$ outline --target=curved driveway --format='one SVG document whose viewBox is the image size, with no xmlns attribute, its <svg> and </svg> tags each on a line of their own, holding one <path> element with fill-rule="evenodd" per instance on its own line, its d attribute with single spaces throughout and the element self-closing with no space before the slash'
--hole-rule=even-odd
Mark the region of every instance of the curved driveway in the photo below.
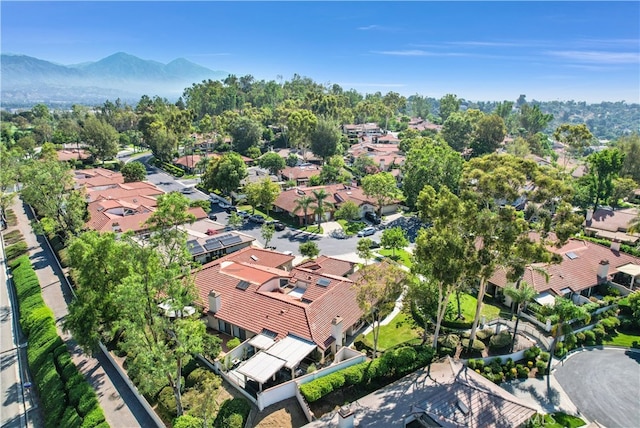
<svg viewBox="0 0 640 428">
<path fill-rule="evenodd" d="M 592 349 L 575 354 L 556 367 L 554 376 L 579 410 L 589 421 L 596 421 L 609 428 L 620 427 L 640 427 L 640 353 L 628 351 L 623 349 Z"/>
</svg>

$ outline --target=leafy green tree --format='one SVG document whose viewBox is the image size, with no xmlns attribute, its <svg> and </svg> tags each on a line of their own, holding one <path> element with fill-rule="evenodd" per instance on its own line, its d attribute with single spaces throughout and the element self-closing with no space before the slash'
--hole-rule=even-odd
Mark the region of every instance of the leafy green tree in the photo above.
<svg viewBox="0 0 640 428">
<path fill-rule="evenodd" d="M 441 133 L 444 139 L 450 147 L 457 151 L 461 152 L 468 148 L 472 139 L 473 125 L 467 114 L 459 112 L 452 112 L 444 122 Z"/>
<path fill-rule="evenodd" d="M 13 189 L 18 181 L 20 165 L 20 157 L 19 150 L 15 149 L 9 150 L 4 144 L 0 144 L 0 215 L 4 215 L 4 214 L 11 203 L 15 195 Z"/>
<path fill-rule="evenodd" d="M 310 110 L 304 109 L 295 109 L 288 114 L 287 121 L 287 127 L 290 139 L 292 143 L 296 144 L 298 148 L 304 149 L 308 148 L 308 139 L 312 132 L 315 128 L 318 121 L 315 115 Z"/>
<path fill-rule="evenodd" d="M 630 178 L 615 178 L 612 183 L 613 187 L 612 194 L 608 202 L 609 205 L 615 209 L 620 206 L 620 201 L 629 200 L 634 197 L 634 190 L 638 188 L 638 184 L 634 180 Z"/>
<path fill-rule="evenodd" d="M 259 158 L 259 166 L 262 168 L 268 169 L 272 175 L 279 176 L 280 171 L 281 171 L 286 167 L 285 159 L 281 157 L 281 156 L 274 152 L 266 152 L 263 156 Z"/>
<path fill-rule="evenodd" d="M 478 122 L 475 127 L 473 138 L 473 142 L 471 144 L 474 156 L 480 156 L 484 154 L 496 152 L 506 135 L 506 129 L 504 121 L 499 115 L 484 115 Z"/>
<path fill-rule="evenodd" d="M 526 158 L 531 152 L 529 144 L 524 138 L 520 137 L 516 137 L 513 141 L 509 142 L 505 145 L 506 152 L 511 155 L 521 158 Z"/>
<path fill-rule="evenodd" d="M 308 242 L 301 243 L 299 247 L 299 251 L 301 255 L 308 258 L 313 259 L 320 253 L 319 249 L 316 243 L 311 241 L 306 241 Z"/>
<path fill-rule="evenodd" d="M 631 177 L 635 182 L 640 184 L 640 136 L 637 132 L 630 135 L 619 138 L 616 142 L 616 146 L 621 152 L 625 154 L 624 161 L 620 173 L 621 177 Z"/>
<path fill-rule="evenodd" d="M 233 147 L 235 151 L 245 154 L 249 148 L 258 146 L 262 135 L 262 130 L 260 124 L 250 118 L 243 116 L 234 121 L 231 125 L 229 131 L 233 141 Z"/>
<path fill-rule="evenodd" d="M 373 243 L 372 239 L 367 238 L 363 238 L 358 241 L 356 249 L 356 254 L 361 258 L 365 260 L 365 265 L 368 265 L 368 260 L 372 259 L 373 255 L 372 249 Z"/>
<path fill-rule="evenodd" d="M 360 211 L 358 206 L 352 201 L 348 200 L 343 203 L 340 206 L 335 212 L 334 217 L 338 219 L 343 219 L 348 221 L 352 221 L 360 218 Z"/>
<path fill-rule="evenodd" d="M 324 163 L 329 158 L 337 154 L 341 137 L 341 133 L 338 124 L 334 121 L 321 118 L 317 121 L 317 125 L 315 127 L 310 133 L 309 137 L 310 143 L 310 148 L 313 153 L 323 159 Z"/>
<path fill-rule="evenodd" d="M 439 110 L 440 112 L 440 117 L 443 123 L 448 119 L 451 114 L 459 111 L 461 103 L 461 101 L 456 95 L 452 94 L 446 94 L 441 98 L 439 102 L 440 106 Z"/>
<path fill-rule="evenodd" d="M 290 153 L 285 160 L 286 166 L 293 167 L 294 167 L 298 164 L 299 160 L 298 156 L 294 153 Z"/>
<path fill-rule="evenodd" d="M 588 174 L 594 210 L 598 207 L 600 201 L 609 199 L 613 192 L 613 180 L 618 177 L 619 172 L 622 166 L 624 159 L 624 154 L 616 149 L 607 149 L 594 153 L 587 158 L 589 167 Z"/>
<path fill-rule="evenodd" d="M 585 124 L 571 125 L 573 124 L 562 124 L 554 132 L 554 138 L 565 145 L 565 153 L 563 167 L 566 168 L 569 156 L 575 158 L 585 150 L 591 143 L 594 137 L 586 126 Z"/>
<path fill-rule="evenodd" d="M 379 169 L 374 160 L 370 157 L 365 154 L 362 154 L 353 161 L 352 170 L 356 179 L 361 180 L 364 176 L 378 173 Z"/>
<path fill-rule="evenodd" d="M 514 103 L 512 101 L 508 101 L 504 101 L 496 104 L 496 105 L 495 109 L 493 113 L 497 115 L 506 121 L 507 119 L 512 113 Z"/>
<path fill-rule="evenodd" d="M 511 345 L 510 352 L 513 352 L 517 336 L 518 325 L 520 320 L 522 311 L 526 310 L 527 305 L 538 295 L 537 291 L 530 285 L 526 281 L 521 281 L 518 288 L 511 286 L 505 288 L 504 291 L 505 295 L 509 297 L 517 309 L 517 314 L 516 323 L 514 327 L 513 338 Z"/>
<path fill-rule="evenodd" d="M 83 228 L 85 223 L 88 219 L 86 198 L 80 190 L 68 190 L 73 188 L 73 177 L 69 168 L 52 157 L 42 160 L 32 160 L 25 165 L 21 172 L 20 176 L 23 186 L 21 191 L 22 199 L 36 210 L 40 216 L 45 218 L 44 225 L 47 232 L 57 233 L 65 239 L 78 234 Z"/>
<path fill-rule="evenodd" d="M 381 316 L 393 303 L 395 298 L 402 290 L 407 280 L 407 274 L 397 266 L 386 263 L 378 264 L 368 265 L 360 269 L 358 278 L 355 280 L 354 287 L 356 290 L 356 300 L 365 317 L 373 328 L 373 356 L 377 358 L 377 350 Z"/>
<path fill-rule="evenodd" d="M 202 181 L 209 191 L 219 190 L 228 195 L 233 191 L 237 190 L 241 182 L 247 175 L 247 168 L 242 158 L 236 153 L 231 152 L 223 154 L 223 156 L 210 162 L 207 169 L 202 177 Z"/>
<path fill-rule="evenodd" d="M 303 195 L 295 200 L 296 205 L 293 212 L 297 213 L 302 209 L 304 216 L 304 225 L 307 226 L 308 222 L 308 211 L 314 201 L 314 197 L 307 195 Z"/>
<path fill-rule="evenodd" d="M 519 117 L 520 125 L 524 130 L 527 136 L 533 135 L 545 129 L 549 123 L 553 120 L 553 114 L 546 114 L 542 112 L 539 105 L 524 104 L 520 106 Z"/>
<path fill-rule="evenodd" d="M 84 122 L 81 133 L 81 137 L 89 147 L 90 151 L 95 158 L 99 160 L 105 160 L 114 158 L 118 151 L 119 145 L 118 143 L 119 139 L 118 132 L 111 125 L 91 115 L 89 115 Z"/>
<path fill-rule="evenodd" d="M 395 257 L 395 251 L 401 249 L 407 246 L 409 242 L 407 238 L 406 233 L 402 228 L 398 227 L 392 227 L 394 228 L 385 229 L 382 234 L 381 239 L 381 244 L 384 248 L 388 249 L 392 249 L 392 257 L 396 258 Z"/>
<path fill-rule="evenodd" d="M 212 374 L 205 378 L 196 388 L 192 388 L 185 392 L 183 399 L 188 412 L 179 419 L 189 416 L 193 418 L 195 416 L 197 425 L 187 425 L 183 428 L 195 428 L 210 427 L 209 421 L 214 420 L 219 408 L 218 401 L 221 391 L 222 379 L 218 376 Z M 172 427 L 179 428 L 177 421 Z"/>
<path fill-rule="evenodd" d="M 122 167 L 121 172 L 124 178 L 125 183 L 134 182 L 138 182 L 143 181 L 146 177 L 146 169 L 144 165 L 140 162 L 136 161 L 132 161 L 127 163 Z"/>
<path fill-rule="evenodd" d="M 571 325 L 568 323 L 573 320 L 589 320 L 590 316 L 586 309 L 582 306 L 575 305 L 571 300 L 561 297 L 556 297 L 553 309 L 553 314 L 557 316 L 558 320 L 552 331 L 553 339 L 550 349 L 551 358 L 549 360 L 547 368 L 547 373 L 551 374 L 551 366 L 557 345 L 558 339 L 564 335 L 572 331 Z"/>
<path fill-rule="evenodd" d="M 438 190 L 444 185 L 456 193 L 461 175 L 463 163 L 462 157 L 446 144 L 433 141 L 432 143 L 413 147 L 407 154 L 406 160 L 402 168 L 403 176 L 403 192 L 408 206 L 413 208 L 422 189 L 428 184 Z"/>
<path fill-rule="evenodd" d="M 378 206 L 378 213 L 381 217 L 383 207 L 395 200 L 399 199 L 401 195 L 395 178 L 390 172 L 380 172 L 376 174 L 363 177 L 362 184 L 363 193 L 367 196 L 375 199 Z"/>
<path fill-rule="evenodd" d="M 229 216 L 227 222 L 228 226 L 233 227 L 231 228 L 237 229 L 243 224 L 243 220 L 236 212 L 232 212 Z"/>
<path fill-rule="evenodd" d="M 257 200 L 260 206 L 264 208 L 266 211 L 267 216 L 269 216 L 270 211 L 281 190 L 277 183 L 272 182 L 268 177 L 258 182 L 258 196 Z"/>
<path fill-rule="evenodd" d="M 272 239 L 275 232 L 275 229 L 273 225 L 266 223 L 262 225 L 261 230 L 261 236 L 262 238 L 265 242 L 265 247 L 268 247 L 271 240 Z"/>
</svg>

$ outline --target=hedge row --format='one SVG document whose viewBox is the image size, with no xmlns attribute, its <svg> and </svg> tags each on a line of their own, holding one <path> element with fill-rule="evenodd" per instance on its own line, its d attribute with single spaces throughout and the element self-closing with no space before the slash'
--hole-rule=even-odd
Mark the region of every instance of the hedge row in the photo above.
<svg viewBox="0 0 640 428">
<path fill-rule="evenodd" d="M 45 427 L 77 427 L 81 428 L 108 427 L 103 411 L 100 407 L 95 393 L 72 361 L 67 347 L 57 333 L 53 312 L 45 305 L 37 277 L 27 256 L 23 256 L 10 262 L 20 311 L 20 325 L 28 338 L 27 357 L 30 370 L 41 401 L 45 418 Z"/>
<path fill-rule="evenodd" d="M 418 345 L 420 346 L 403 346 L 386 352 L 378 359 L 357 364 L 316 379 L 300 386 L 300 391 L 308 402 L 313 402 L 342 387 L 354 385 L 363 386 L 374 380 L 394 380 L 430 363 L 434 354 L 432 347 Z"/>
<path fill-rule="evenodd" d="M 174 176 L 177 177 L 182 177 L 184 174 L 184 170 L 172 164 L 167 162 L 163 162 L 161 165 L 162 169 Z"/>
<path fill-rule="evenodd" d="M 25 241 L 20 241 L 6 247 L 5 251 L 6 259 L 11 260 L 23 255 L 28 252 L 28 247 Z"/>
</svg>

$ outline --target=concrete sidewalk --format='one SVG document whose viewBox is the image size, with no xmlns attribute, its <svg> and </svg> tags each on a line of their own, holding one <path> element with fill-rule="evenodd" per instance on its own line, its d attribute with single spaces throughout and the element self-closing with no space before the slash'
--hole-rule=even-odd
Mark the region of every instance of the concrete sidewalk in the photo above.
<svg viewBox="0 0 640 428">
<path fill-rule="evenodd" d="M 138 427 L 151 427 L 157 425 L 139 403 L 132 392 L 109 362 L 105 355 L 100 352 L 94 357 L 85 354 L 75 342 L 69 333 L 62 331 L 61 325 L 68 312 L 67 305 L 72 299 L 72 294 L 64 277 L 65 273 L 61 271 L 54 256 L 48 246 L 44 237 L 35 235 L 29 222 L 33 219 L 29 208 L 17 198 L 12 207 L 18 219 L 17 229 L 22 233 L 28 246 L 31 261 L 41 284 L 43 298 L 48 307 L 53 311 L 59 334 L 65 342 L 70 350 L 74 362 L 81 372 L 94 388 L 107 421 L 111 427 L 121 428 Z"/>
</svg>

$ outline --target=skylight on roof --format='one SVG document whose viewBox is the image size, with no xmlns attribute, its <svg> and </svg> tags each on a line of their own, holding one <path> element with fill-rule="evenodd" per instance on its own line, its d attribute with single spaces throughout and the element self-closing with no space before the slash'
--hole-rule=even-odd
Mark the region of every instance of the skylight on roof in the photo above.
<svg viewBox="0 0 640 428">
<path fill-rule="evenodd" d="M 578 255 L 573 252 L 567 252 L 566 255 L 570 260 L 573 260 L 578 258 Z"/>
<path fill-rule="evenodd" d="M 248 281 L 242 280 L 237 284 L 236 288 L 241 290 L 245 290 L 249 287 L 250 283 Z"/>
<path fill-rule="evenodd" d="M 320 278 L 317 280 L 317 284 L 321 286 L 326 287 L 330 284 L 330 280 L 326 278 Z"/>
<path fill-rule="evenodd" d="M 258 257 L 254 255 L 251 255 L 250 258 L 255 261 L 258 261 Z"/>
</svg>

